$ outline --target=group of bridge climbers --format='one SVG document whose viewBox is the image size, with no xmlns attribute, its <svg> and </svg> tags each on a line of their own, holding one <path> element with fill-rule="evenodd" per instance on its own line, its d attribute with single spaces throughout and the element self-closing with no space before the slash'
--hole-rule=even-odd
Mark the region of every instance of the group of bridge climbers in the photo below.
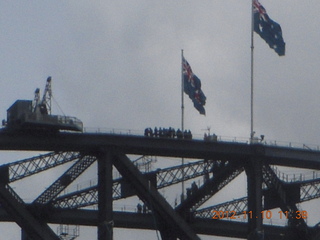
<svg viewBox="0 0 320 240">
<path fill-rule="evenodd" d="M 191 186 L 191 187 L 186 189 L 187 193 L 187 197 L 189 197 L 197 192 L 198 188 L 197 184 L 194 182 L 193 182 Z"/>
<path fill-rule="evenodd" d="M 166 128 L 159 128 L 155 127 L 154 130 L 151 128 L 147 128 L 145 129 L 144 136 L 149 137 L 171 138 L 184 139 L 192 139 L 192 134 L 190 130 L 186 130 L 182 131 L 179 129 L 177 131 L 173 128 L 172 127 Z"/>
<path fill-rule="evenodd" d="M 146 204 L 141 205 L 139 202 L 137 205 L 137 213 L 149 213 L 149 210 L 147 206 L 146 205 Z"/>
</svg>

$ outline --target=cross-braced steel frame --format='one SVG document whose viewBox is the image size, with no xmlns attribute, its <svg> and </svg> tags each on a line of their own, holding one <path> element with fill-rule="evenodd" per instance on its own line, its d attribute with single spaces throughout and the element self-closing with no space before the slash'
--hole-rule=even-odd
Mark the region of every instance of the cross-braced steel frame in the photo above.
<svg viewBox="0 0 320 240">
<path fill-rule="evenodd" d="M 274 170 L 273 165 L 314 169 L 320 170 L 320 152 L 300 149 L 274 147 L 257 144 L 248 144 L 176 139 L 167 139 L 107 134 L 84 134 L 62 133 L 48 135 L 38 134 L 20 134 L 0 133 L 0 150 L 19 150 L 52 151 L 49 153 L 0 166 L 0 220 L 16 222 L 23 230 L 22 239 L 29 240 L 60 239 L 47 224 L 53 223 L 97 226 L 98 240 L 113 240 L 113 227 L 160 230 L 161 239 L 200 239 L 199 234 L 226 236 L 248 239 L 308 239 L 317 240 L 320 234 L 318 225 L 308 226 L 296 204 L 320 197 L 320 179 L 316 174 L 312 180 L 283 181 Z M 30 203 L 26 203 L 11 187 L 11 183 L 56 167 L 66 163 L 73 164 L 42 193 Z M 203 209 L 202 205 L 214 196 L 243 172 L 247 175 L 247 196 Z M 171 157 L 192 159 L 191 163 L 170 167 L 142 173 L 130 159 L 128 155 Z M 204 182 L 192 190 L 180 203 L 173 206 L 168 203 L 158 190 L 203 175 Z M 95 162 L 97 163 L 97 184 L 89 187 L 66 194 L 61 193 Z M 113 210 L 113 201 L 137 195 L 148 208 L 148 212 L 118 212 Z M 288 216 L 288 226 L 273 226 L 265 224 L 261 212 L 278 207 Z M 247 222 L 231 221 L 234 216 L 240 216 L 247 212 Z M 118 178 L 113 178 L 113 166 L 122 175 Z M 224 219 L 217 218 L 216 212 L 224 213 Z M 96 209 L 87 209 L 88 206 L 97 206 Z"/>
</svg>

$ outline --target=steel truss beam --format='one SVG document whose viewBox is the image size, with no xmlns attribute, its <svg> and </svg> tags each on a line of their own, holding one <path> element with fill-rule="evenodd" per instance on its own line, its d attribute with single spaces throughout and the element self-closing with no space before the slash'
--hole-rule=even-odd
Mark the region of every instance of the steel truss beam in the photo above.
<svg viewBox="0 0 320 240">
<path fill-rule="evenodd" d="M 212 208 L 212 210 L 207 211 L 207 213 L 213 210 L 213 209 L 220 210 L 228 211 L 232 211 L 238 207 L 240 209 L 236 211 L 240 213 L 239 214 L 243 211 L 247 209 L 247 205 L 246 198 L 244 198 L 233 201 L 222 204 L 221 205 L 220 207 L 216 206 L 216 208 Z M 300 196 L 305 196 L 304 199 L 307 200 L 315 198 L 318 193 L 319 192 L 313 189 L 319 189 L 319 184 L 320 180 L 318 179 L 314 179 L 316 180 L 299 182 L 304 189 L 308 189 L 312 192 L 308 194 L 308 191 L 304 190 L 305 194 Z M 199 210 L 197 211 L 196 212 L 196 218 L 201 217 L 205 217 L 209 219 L 213 216 L 212 215 L 202 216 L 201 216 L 200 211 L 204 211 L 203 210 Z M 229 206 L 234 206 L 235 208 L 230 209 Z M 127 226 L 125 227 L 131 227 L 127 224 L 123 224 Z M 318 238 L 313 238 L 313 240 L 317 239 Z M 266 226 L 264 226 L 265 230 Z M 297 183 L 292 183 L 295 184 Z"/>
<path fill-rule="evenodd" d="M 176 207 L 176 211 L 180 213 L 184 213 L 187 211 L 193 211 L 203 204 L 215 194 L 229 183 L 239 175 L 243 171 L 243 167 L 241 167 L 237 164 L 233 164 L 229 162 L 219 162 L 215 162 L 211 171 L 213 174 L 212 178 L 206 180 L 203 185 L 199 188 L 194 189 L 190 188 L 190 193 L 187 197 L 186 200 Z"/>
<path fill-rule="evenodd" d="M 247 197 L 242 197 L 244 198 L 241 198 L 230 201 L 212 206 L 205 208 L 199 209 L 195 211 L 194 212 L 194 217 L 198 218 L 211 219 L 212 219 L 215 214 L 214 213 L 220 211 L 226 213 L 224 214 L 231 213 L 227 216 L 231 218 L 231 214 L 235 213 L 235 216 L 241 215 L 245 211 L 247 211 L 248 207 Z"/>
<path fill-rule="evenodd" d="M 182 168 L 181 166 L 177 166 L 170 168 L 162 169 L 157 171 L 157 175 L 158 189 L 169 186 L 172 184 L 188 179 L 201 175 L 207 174 L 213 166 L 218 163 L 215 161 L 209 161 L 208 165 L 203 161 L 199 161 L 193 163 L 187 164 Z M 93 186 L 86 189 L 65 195 L 59 197 L 53 201 L 53 206 L 61 208 L 79 208 L 94 205 L 96 205 L 98 200 L 97 186 Z M 195 217 L 206 218 L 210 219 L 213 215 L 213 211 L 235 212 L 237 217 L 247 210 L 247 197 L 242 197 L 244 198 L 237 199 L 213 206 L 197 210 L 193 213 Z M 295 184 L 299 184 L 301 191 L 301 197 L 299 202 L 303 202 L 320 197 L 320 179 L 311 180 L 293 183 L 286 183 L 286 185 Z M 116 179 L 113 183 L 113 200 L 121 199 L 121 179 Z M 182 172 L 186 173 L 183 178 Z M 270 208 L 264 208 L 264 210 L 268 210 Z"/>
<path fill-rule="evenodd" d="M 202 160 L 200 161 L 194 162 L 182 165 L 178 165 L 176 166 L 163 169 L 157 170 L 157 184 L 158 188 L 162 188 L 191 179 L 201 176 L 209 175 L 210 171 L 216 167 L 221 162 L 220 160 L 216 161 L 208 160 Z"/>
<path fill-rule="evenodd" d="M 9 170 L 9 182 L 13 182 L 24 178 L 30 176 L 57 166 L 77 159 L 81 157 L 81 154 L 78 152 L 49 152 L 51 153 L 40 155 L 35 157 L 29 158 L 11 163 L 1 166 L 1 168 L 7 167 Z"/>
<path fill-rule="evenodd" d="M 284 183 L 280 181 L 272 169 L 268 165 L 264 164 L 263 167 L 263 173 L 264 181 L 266 185 L 269 189 L 274 189 L 277 193 L 281 201 L 279 206 L 283 212 L 287 211 L 290 212 L 289 222 L 294 229 L 295 227 L 296 236 L 292 236 L 292 239 L 297 237 L 297 239 L 311 239 L 311 233 L 307 225 L 303 219 L 295 217 L 297 213 L 298 209 L 295 204 L 295 202 L 291 202 L 289 198 L 288 191 L 285 187 L 284 189 Z M 206 217 L 204 218 L 212 217 L 214 211 L 219 211 L 236 213 L 236 215 L 244 214 L 242 213 L 247 210 L 248 206 L 247 198 L 242 198 L 236 200 L 218 205 L 208 208 L 199 210 L 195 212 L 195 217 Z M 318 179 L 312 181 L 300 182 L 299 184 L 303 190 L 304 191 L 299 191 L 305 193 L 299 201 L 305 200 L 309 200 L 313 198 L 319 194 L 317 190 L 318 188 L 316 184 L 320 183 Z M 313 195 L 308 192 L 311 188 Z M 296 186 L 296 183 L 291 184 Z M 294 219 L 294 221 L 290 220 L 290 219 Z M 305 186 L 308 185 L 309 187 Z"/>
<path fill-rule="evenodd" d="M 170 186 L 174 184 L 201 176 L 206 175 L 209 177 L 209 173 L 210 173 L 221 165 L 222 165 L 222 161 L 205 161 L 200 161 L 194 162 L 181 166 L 181 165 L 158 170 L 148 173 L 151 174 L 156 174 L 157 182 L 157 188 L 159 189 Z M 97 185 L 92 187 L 58 197 L 52 203 L 55 207 L 66 208 L 79 208 L 93 205 L 97 204 Z M 123 182 L 122 178 L 113 180 L 113 200 L 117 200 L 126 197 L 133 196 L 131 195 L 122 196 L 121 191 L 121 182 Z"/>
<path fill-rule="evenodd" d="M 301 201 L 306 201 L 314 199 L 320 197 L 320 179 L 313 179 L 315 180 L 311 180 L 303 182 L 298 183 L 300 187 L 300 195 Z"/>
<path fill-rule="evenodd" d="M 31 214 L 27 208 L 23 201 L 13 190 L 9 185 L 0 182 L 0 202 L 2 207 L 4 207 L 7 212 L 11 215 L 14 220 L 27 234 L 31 239 L 36 240 L 61 240 L 42 219 L 43 216 L 38 212 L 38 214 Z"/>
<path fill-rule="evenodd" d="M 174 139 L 163 139 L 147 138 L 135 136 L 122 136 L 103 134 L 77 134 L 61 133 L 51 136 L 0 133 L 0 149 L 7 150 L 38 150 L 99 152 L 103 149 L 121 149 L 121 152 L 114 155 L 116 161 L 114 161 L 117 168 L 121 173 L 134 187 L 138 196 L 149 205 L 158 221 L 158 225 L 152 227 L 165 231 L 166 226 L 174 235 L 183 239 L 195 239 L 192 237 L 197 237 L 193 231 L 204 233 L 204 226 L 200 232 L 198 224 L 204 223 L 207 219 L 199 220 L 195 217 L 195 223 L 189 225 L 177 215 L 167 202 L 163 200 L 158 192 L 138 170 L 134 168 L 125 154 L 132 154 L 205 159 L 209 159 L 238 162 L 242 164 L 248 159 L 253 159 L 257 156 L 261 157 L 266 164 L 295 167 L 320 169 L 320 152 L 298 149 L 255 145 L 234 143 L 191 141 L 187 141 Z M 22 202 L 21 204 L 27 211 L 14 208 L 10 209 L 10 197 L 13 197 L 5 190 L 0 191 L 1 203 L 9 213 L 14 212 L 10 217 L 14 217 L 14 221 L 18 221 L 22 214 L 24 218 L 28 218 L 36 223 L 43 224 L 43 219 L 47 219 L 52 216 L 45 216 L 47 212 L 31 210 L 37 206 L 33 205 L 28 209 Z M 267 190 L 273 191 L 279 199 L 277 204 L 284 209 L 291 209 L 295 210 L 295 202 L 290 202 L 286 201 L 289 195 L 288 191 L 282 182 L 274 176 L 272 172 L 268 169 L 264 168 L 264 178 L 267 179 L 269 186 Z M 310 199 L 310 195 L 318 195 L 317 183 L 315 187 L 300 189 L 300 194 Z M 222 226 L 224 221 L 213 221 L 210 219 L 213 228 L 220 225 Z M 7 173 L 9 168 L 6 166 L 0 169 L 0 173 Z M 305 225 L 300 221 L 292 223 L 295 227 Z M 22 170 L 21 176 L 28 176 L 28 171 Z M 32 225 L 29 230 L 31 235 L 36 225 Z M 235 236 L 237 237 L 244 233 L 239 230 Z M 311 229 L 306 226 L 303 226 L 309 231 Z M 32 169 L 32 164 L 26 169 Z M 6 177 L 0 176 L 0 181 Z M 41 213 L 41 217 L 38 216 L 36 212 Z M 236 224 L 230 224 L 228 225 L 236 227 Z M 2 185 L 5 187 L 9 181 Z M 39 170 L 31 170 L 35 173 Z M 73 224 L 77 220 L 73 218 Z M 124 224 L 127 219 L 123 219 Z M 57 208 L 53 211 L 59 211 Z M 192 231 L 190 226 L 194 227 Z M 92 217 L 90 221 L 94 221 Z"/>
<path fill-rule="evenodd" d="M 247 236 L 247 223 L 230 221 L 195 218 L 193 222 L 188 224 L 199 234 L 232 237 L 245 239 Z M 98 210 L 68 209 L 51 209 L 43 220 L 52 224 L 74 224 L 88 226 L 98 226 Z M 118 228 L 141 229 L 156 230 L 158 226 L 154 223 L 152 214 L 127 213 L 125 212 L 113 212 L 114 222 L 114 227 Z M 272 239 L 273 240 L 290 240 L 290 233 L 287 227 L 280 226 L 263 225 L 266 240 Z M 13 218 L 0 208 L 0 221 L 14 221 Z M 32 207 L 28 207 L 34 212 L 38 211 L 37 208 Z M 313 232 L 317 233 L 315 228 L 309 228 Z"/>
<path fill-rule="evenodd" d="M 260 151 L 267 163 L 276 165 L 305 168 L 314 169 L 320 169 L 320 151 L 313 151 L 302 149 L 262 145 L 253 146 L 249 144 L 232 142 L 209 142 L 201 140 L 191 140 L 193 141 L 174 139 L 152 138 L 148 138 L 141 136 L 106 134 L 97 134 L 60 133 L 52 136 L 31 134 L 13 134 L 0 132 L 0 150 L 19 150 L 42 151 L 78 151 L 93 152 L 106 147 L 115 147 L 120 148 L 127 154 L 148 155 L 200 159 L 225 160 L 233 159 L 239 161 L 253 157 Z"/>
<path fill-rule="evenodd" d="M 81 208 L 98 204 L 98 193 L 97 186 L 92 186 L 94 187 L 87 188 L 82 190 L 75 193 L 65 194 L 67 195 L 60 196 L 55 199 L 50 203 L 53 207 L 58 208 L 72 209 Z M 118 181 L 118 185 L 120 186 L 120 184 Z"/>
<path fill-rule="evenodd" d="M 213 211 L 235 212 L 236 216 L 243 214 L 244 211 L 247 211 L 247 197 L 240 198 L 230 201 L 216 205 L 201 209 L 196 210 L 194 213 L 194 217 L 204 218 L 208 218 L 208 219 L 213 217 Z M 295 186 L 300 187 L 300 200 L 294 203 L 300 203 L 315 199 L 320 197 L 320 179 L 314 179 L 312 180 L 302 181 L 298 182 L 286 183 L 285 184 L 290 190 L 290 186 Z M 263 194 L 268 194 L 266 187 Z M 265 206 L 263 210 L 267 210 L 271 209 Z M 281 206 L 279 204 L 273 207 L 276 208 Z"/>
<path fill-rule="evenodd" d="M 263 173 L 264 181 L 268 188 L 271 189 L 272 187 L 277 194 L 281 201 L 280 203 L 280 207 L 283 212 L 289 211 L 289 216 L 288 223 L 289 221 L 289 226 L 291 225 L 295 230 L 298 236 L 297 236 L 299 240 L 302 239 L 308 240 L 310 237 L 308 231 L 308 227 L 306 223 L 303 218 L 296 218 L 298 210 L 297 206 L 292 202 L 290 202 L 289 194 L 287 190 L 285 188 L 283 183 L 277 176 L 270 166 L 264 163 L 263 168 Z"/>
<path fill-rule="evenodd" d="M 204 218 L 210 218 L 213 216 L 212 212 L 215 211 L 231 212 L 235 212 L 236 216 L 243 214 L 244 211 L 247 211 L 248 205 L 248 198 L 246 197 L 241 198 L 230 201 L 209 207 L 196 210 L 194 213 L 195 217 Z M 300 186 L 300 200 L 295 203 L 300 203 L 315 199 L 320 197 L 320 179 L 315 179 L 313 180 L 304 181 L 293 183 L 286 183 L 287 186 L 293 185 Z M 271 208 L 265 208 L 262 210 L 268 210 Z M 273 207 L 276 208 L 281 206 L 278 205 Z M 267 194 L 265 190 L 263 195 Z"/>
<path fill-rule="evenodd" d="M 81 174 L 96 161 L 96 157 L 92 156 L 84 156 L 72 166 L 44 192 L 36 199 L 35 198 L 34 203 L 39 204 L 45 204 L 52 200 L 70 184 Z"/>
<path fill-rule="evenodd" d="M 176 214 L 174 210 L 167 202 L 162 196 L 139 171 L 125 154 L 117 153 L 114 157 L 114 165 L 120 173 L 123 176 L 130 182 L 135 189 L 139 198 L 143 200 L 153 212 L 160 221 L 158 222 L 160 230 L 165 231 L 169 231 L 173 236 L 178 237 L 182 239 L 199 240 L 200 239 L 188 224 L 180 217 Z"/>
</svg>

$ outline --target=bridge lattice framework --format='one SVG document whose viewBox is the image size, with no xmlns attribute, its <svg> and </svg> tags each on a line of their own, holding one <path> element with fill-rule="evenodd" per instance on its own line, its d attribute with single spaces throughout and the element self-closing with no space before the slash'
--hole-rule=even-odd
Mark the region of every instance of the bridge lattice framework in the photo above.
<svg viewBox="0 0 320 240">
<path fill-rule="evenodd" d="M 51 223 L 96 226 L 98 230 L 98 240 L 113 240 L 113 227 L 160 230 L 162 239 L 199 239 L 199 234 L 235 237 L 247 239 L 319 239 L 320 233 L 319 224 L 308 226 L 296 204 L 320 197 L 320 180 L 317 176 L 312 179 L 290 182 L 281 180 L 272 167 L 274 165 L 320 170 L 320 152 L 309 150 L 241 143 L 211 142 L 196 140 L 166 139 L 124 135 L 106 134 L 87 134 L 61 133 L 53 135 L 36 134 L 20 134 L 0 133 L 0 150 L 52 151 L 49 153 L 0 166 L 0 220 L 16 222 L 23 230 L 22 239 L 43 240 L 55 240 L 60 239 L 47 224 Z M 43 192 L 30 203 L 25 203 L 10 185 L 11 183 L 70 162 L 74 163 Z M 247 175 L 247 196 L 210 207 L 202 208 L 200 207 L 243 172 Z M 146 173 L 140 171 L 130 159 L 128 155 L 156 156 L 194 159 L 191 163 L 175 166 Z M 205 181 L 177 206 L 171 206 L 157 190 L 204 175 Z M 97 163 L 97 184 L 88 188 L 66 194 L 60 194 L 96 161 Z M 151 211 L 145 214 L 129 212 L 118 212 L 113 210 L 113 201 L 129 197 L 137 195 L 148 207 Z M 261 211 L 277 208 L 289 213 L 288 226 L 273 226 L 264 224 Z M 212 219 L 214 210 L 231 213 L 237 216 L 250 211 L 253 217 L 249 217 L 247 222 L 228 221 L 220 219 Z M 121 178 L 113 178 L 112 172 L 113 166 L 121 173 Z M 98 205 L 96 210 L 84 208 L 93 205 Z"/>
</svg>

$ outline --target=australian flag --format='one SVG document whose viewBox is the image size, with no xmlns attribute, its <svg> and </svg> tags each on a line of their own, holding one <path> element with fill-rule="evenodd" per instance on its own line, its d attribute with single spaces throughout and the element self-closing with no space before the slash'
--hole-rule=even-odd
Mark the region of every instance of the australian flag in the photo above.
<svg viewBox="0 0 320 240">
<path fill-rule="evenodd" d="M 280 25 L 272 20 L 268 15 L 266 12 L 265 8 L 257 1 L 259 0 L 253 0 L 254 22 L 254 31 L 258 34 L 259 34 L 261 38 L 265 40 L 270 47 L 270 48 L 274 49 L 276 53 L 280 56 L 281 56 L 285 55 L 285 43 L 282 36 L 282 31 Z"/>
<path fill-rule="evenodd" d="M 194 74 L 193 73 L 191 68 L 189 64 L 183 56 L 182 61 L 182 66 L 184 86 L 184 91 L 190 98 L 193 102 L 194 106 L 199 112 L 201 114 L 205 115 L 205 111 L 204 106 L 206 101 L 206 97 L 202 91 L 201 88 L 201 82 L 199 78 Z"/>
</svg>

